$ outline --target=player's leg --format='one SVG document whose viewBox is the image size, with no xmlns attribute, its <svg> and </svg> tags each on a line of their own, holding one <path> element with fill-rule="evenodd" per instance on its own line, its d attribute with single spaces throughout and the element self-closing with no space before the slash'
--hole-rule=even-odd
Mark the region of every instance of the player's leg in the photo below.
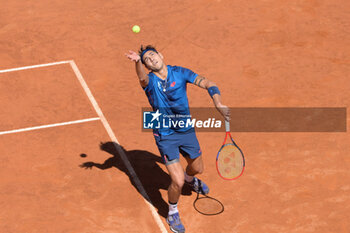
<svg viewBox="0 0 350 233">
<path fill-rule="evenodd" d="M 190 185 L 195 192 L 203 194 L 208 194 L 209 192 L 209 188 L 203 181 L 196 177 L 195 176 L 195 175 L 203 173 L 203 164 L 202 157 L 201 155 L 193 159 L 189 156 L 185 156 L 185 160 L 186 159 L 188 164 L 186 168 L 185 176 L 185 180 L 186 184 Z"/>
<path fill-rule="evenodd" d="M 194 176 L 198 174 L 202 174 L 204 170 L 204 166 L 201 154 L 200 156 L 197 157 L 193 159 L 190 158 L 190 156 L 185 156 L 186 161 L 187 161 L 186 174 L 190 176 Z"/>
<path fill-rule="evenodd" d="M 181 194 L 182 188 L 184 184 L 184 172 L 183 168 L 178 159 L 174 159 L 176 160 L 171 160 L 166 163 L 166 167 L 169 173 L 171 179 L 171 183 L 168 189 L 169 213 L 168 211 L 167 223 L 169 224 L 170 228 L 173 232 L 180 233 L 185 232 L 185 229 L 180 219 L 179 212 L 177 208 L 177 205 Z"/>
<path fill-rule="evenodd" d="M 171 183 L 168 189 L 168 198 L 170 203 L 177 203 L 181 194 L 182 188 L 184 184 L 184 171 L 182 166 L 179 161 L 178 159 L 176 162 L 168 164 L 166 164 L 166 167 L 169 173 L 171 179 Z"/>
<path fill-rule="evenodd" d="M 209 194 L 209 189 L 207 185 L 202 181 L 195 176 L 195 175 L 203 173 L 204 166 L 201 154 L 202 154 L 197 138 L 193 129 L 183 135 L 182 143 L 179 149 L 180 153 L 186 158 L 188 164 L 186 168 L 185 177 L 185 182 L 191 186 L 195 192 L 205 194 Z"/>
<path fill-rule="evenodd" d="M 179 200 L 181 193 L 182 188 L 184 184 L 184 171 L 179 161 L 179 149 L 177 144 L 176 135 L 171 135 L 164 137 L 160 138 L 159 136 L 155 135 L 156 142 L 161 155 L 163 160 L 165 164 L 171 179 L 171 183 L 168 189 L 169 212 L 168 213 L 167 222 L 173 232 L 180 233 L 185 232 L 185 229 L 180 219 L 179 213 L 177 208 L 177 204 Z"/>
</svg>

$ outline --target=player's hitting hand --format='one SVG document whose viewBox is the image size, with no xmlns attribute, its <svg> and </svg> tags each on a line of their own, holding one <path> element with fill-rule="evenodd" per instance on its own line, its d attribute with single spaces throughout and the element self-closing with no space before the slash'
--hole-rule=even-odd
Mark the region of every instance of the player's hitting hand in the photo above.
<svg viewBox="0 0 350 233">
<path fill-rule="evenodd" d="M 140 57 L 136 52 L 129 50 L 128 53 L 124 53 L 126 54 L 124 55 L 132 61 L 136 62 L 140 61 L 141 58 Z"/>
<path fill-rule="evenodd" d="M 217 103 L 216 107 L 221 114 L 222 114 L 226 121 L 230 121 L 230 110 L 226 105 L 218 104 Z"/>
</svg>

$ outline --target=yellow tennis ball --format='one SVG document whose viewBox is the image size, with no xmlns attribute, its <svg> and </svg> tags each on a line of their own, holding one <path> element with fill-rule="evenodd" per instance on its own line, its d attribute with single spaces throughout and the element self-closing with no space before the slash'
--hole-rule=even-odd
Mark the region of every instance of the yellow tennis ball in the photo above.
<svg viewBox="0 0 350 233">
<path fill-rule="evenodd" d="M 134 25 L 132 28 L 132 31 L 135 33 L 139 33 L 140 31 L 140 27 L 138 25 Z"/>
</svg>

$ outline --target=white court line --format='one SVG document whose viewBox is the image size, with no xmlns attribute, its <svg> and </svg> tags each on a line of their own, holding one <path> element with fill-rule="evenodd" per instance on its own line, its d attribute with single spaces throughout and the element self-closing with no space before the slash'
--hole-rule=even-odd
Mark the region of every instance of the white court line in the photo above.
<svg viewBox="0 0 350 233">
<path fill-rule="evenodd" d="M 115 135 L 100 108 L 92 94 L 83 77 L 73 59 L 70 64 L 78 79 L 95 110 L 102 122 L 106 130 L 112 141 L 112 142 L 116 143 L 115 146 L 124 163 L 127 168 L 129 173 L 143 197 L 146 197 L 143 199 L 148 206 L 154 218 L 162 233 L 166 233 L 168 232 L 165 227 L 158 214 L 143 186 L 128 159 L 125 153 L 121 148 L 121 147 L 116 145 L 116 144 L 120 145 Z"/>
<path fill-rule="evenodd" d="M 40 129 L 56 127 L 61 126 L 67 125 L 76 124 L 93 121 L 100 120 L 99 116 L 94 118 L 91 118 L 79 120 L 65 122 L 52 124 L 38 126 L 32 127 L 30 127 L 18 129 L 13 130 L 5 131 L 0 132 L 0 135 L 2 135 L 16 133 L 22 132 L 35 130 Z"/>
<path fill-rule="evenodd" d="M 61 61 L 59 62 L 55 62 L 43 64 L 37 65 L 27 66 L 16 68 L 1 70 L 0 69 L 0 73 L 4 73 L 8 72 L 24 70 L 29 69 L 44 67 L 57 65 L 70 63 L 70 61 Z"/>
</svg>

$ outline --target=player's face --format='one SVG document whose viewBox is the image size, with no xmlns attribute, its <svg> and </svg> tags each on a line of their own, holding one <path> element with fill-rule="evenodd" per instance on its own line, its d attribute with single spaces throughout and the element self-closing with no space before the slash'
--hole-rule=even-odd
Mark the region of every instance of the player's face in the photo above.
<svg viewBox="0 0 350 233">
<path fill-rule="evenodd" d="M 146 52 L 143 57 L 144 62 L 147 68 L 153 71 L 158 71 L 162 69 L 164 64 L 162 55 L 151 50 Z"/>
</svg>

